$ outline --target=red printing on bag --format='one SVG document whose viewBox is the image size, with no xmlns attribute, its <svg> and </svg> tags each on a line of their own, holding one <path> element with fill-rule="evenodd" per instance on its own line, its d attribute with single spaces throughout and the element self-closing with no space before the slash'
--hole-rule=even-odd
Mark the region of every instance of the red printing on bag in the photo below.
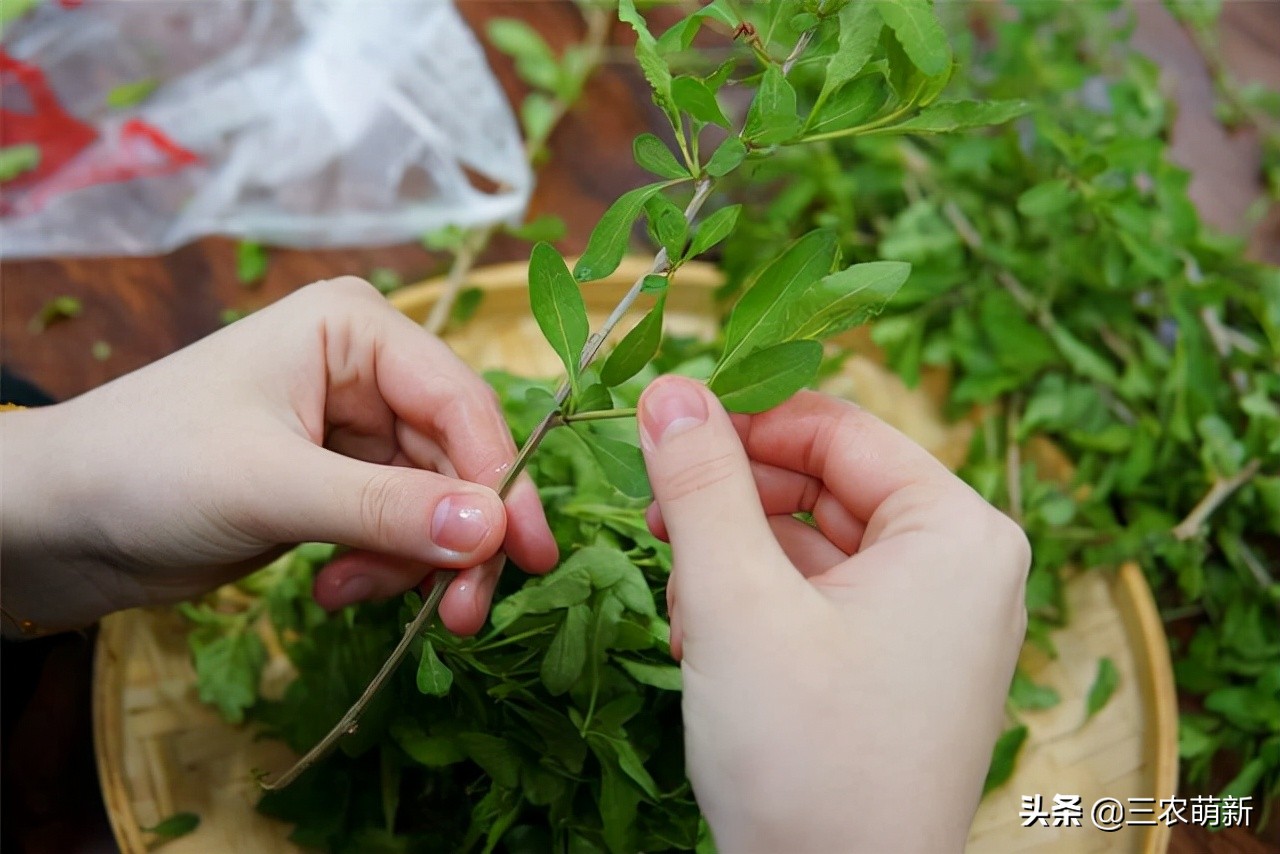
<svg viewBox="0 0 1280 854">
<path fill-rule="evenodd" d="M 40 148 L 41 158 L 36 169 L 18 177 L 10 184 L 15 187 L 38 182 L 57 171 L 97 138 L 96 130 L 65 111 L 40 68 L 12 57 L 0 48 L 0 81 L 7 83 L 10 78 L 25 89 L 32 107 L 31 112 L 19 112 L 0 108 L 0 146 L 34 144 Z"/>
<path fill-rule="evenodd" d="M 34 144 L 40 148 L 41 158 L 37 169 L 15 179 L 10 186 L 33 186 L 29 193 L 17 200 L 5 199 L 0 208 L 0 215 L 31 212 L 42 207 L 56 196 L 95 185 L 128 181 L 136 178 L 169 174 L 201 162 L 198 155 L 178 144 L 160 129 L 138 118 L 129 119 L 121 126 L 115 144 L 99 146 L 89 158 L 76 158 L 98 139 L 97 130 L 68 113 L 59 102 L 42 71 L 36 66 L 17 60 L 0 49 L 0 77 L 11 77 L 26 90 L 32 106 L 31 112 L 0 111 L 0 145 Z"/>
</svg>

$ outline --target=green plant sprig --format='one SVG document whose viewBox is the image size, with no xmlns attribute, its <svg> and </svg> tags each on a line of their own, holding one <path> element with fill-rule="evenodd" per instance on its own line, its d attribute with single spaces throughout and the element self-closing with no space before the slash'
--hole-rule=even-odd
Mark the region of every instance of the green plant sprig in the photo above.
<svg viewBox="0 0 1280 854">
<path fill-rule="evenodd" d="M 844 264 L 836 231 L 813 229 L 754 266 L 750 286 L 732 308 L 721 347 L 662 340 L 665 297 L 683 263 L 724 243 L 739 224 L 739 204 L 700 214 L 723 180 L 741 167 L 760 170 L 810 135 L 883 118 L 884 126 L 917 121 L 907 132 L 940 133 L 969 126 L 992 113 L 964 106 L 926 113 L 951 74 L 950 52 L 928 5 L 911 0 L 796 0 L 744 6 L 715 0 L 655 38 L 630 1 L 622 0 L 618 15 L 636 30 L 638 62 L 676 139 L 677 156 L 652 134 L 636 138 L 636 162 L 663 180 L 623 194 L 603 215 L 574 269 L 546 242 L 534 246 L 529 267 L 532 314 L 566 369 L 558 389 L 505 379 L 503 401 L 522 449 L 498 489 L 502 495 L 540 447 L 547 450 L 533 461 L 557 540 L 576 549 L 550 576 L 529 582 L 494 605 L 491 631 L 473 644 L 432 630 L 419 641 L 450 578 L 441 573 L 422 605 L 401 605 L 399 621 L 409 627 L 372 682 L 360 678 L 380 660 L 385 624 L 357 626 L 355 614 L 385 613 L 386 605 L 349 611 L 285 644 L 300 674 L 283 703 L 262 711 L 296 748 L 316 744 L 306 754 L 309 765 L 337 743 L 352 757 L 373 745 L 387 714 L 379 694 L 406 653 L 418 656 L 417 693 L 466 705 L 482 718 L 489 714 L 474 695 L 483 676 L 487 696 L 512 704 L 491 714 L 525 714 L 544 688 L 552 697 L 575 691 L 568 713 L 575 741 L 595 754 L 603 772 L 598 798 L 602 815 L 634 815 L 638 800 L 693 810 L 687 781 L 657 785 L 640 759 L 655 748 L 631 743 L 621 725 L 639 710 L 643 687 L 678 691 L 679 669 L 651 657 L 665 650 L 667 628 L 654 606 L 670 557 L 647 530 L 642 514 L 648 487 L 633 427 L 609 422 L 633 416 L 638 391 L 653 375 L 652 361 L 704 378 L 729 410 L 763 412 L 815 380 L 823 361 L 823 340 L 876 316 L 905 283 L 911 265 L 893 259 Z M 491 851 L 523 804 L 510 769 L 489 749 L 502 739 L 470 731 L 463 743 L 418 731 L 393 731 L 394 746 L 428 768 L 469 758 L 493 778 L 490 794 L 474 806 L 472 831 L 481 827 Z M 755 82 L 755 94 L 741 124 L 731 125 L 715 97 L 738 68 L 734 59 L 701 78 L 674 72 L 667 57 L 684 50 L 707 20 L 752 31 L 749 47 L 763 68 L 738 82 Z M 647 273 L 639 277 L 599 329 L 591 333 L 579 284 L 611 275 L 621 262 L 633 224 L 643 215 L 657 250 Z M 556 785 L 571 786 L 548 806 L 558 833 L 578 833 L 562 824 L 584 779 L 576 758 Z M 655 304 L 597 368 L 595 362 L 611 332 L 645 293 Z M 313 724 L 286 714 L 304 696 L 322 705 L 341 725 L 318 739 Z M 600 829 L 610 849 L 629 850 L 630 822 L 621 818 Z M 309 616 L 276 606 L 271 616 L 278 629 L 311 625 Z M 806 102 L 788 77 L 819 79 L 828 95 Z M 385 751 L 379 773 L 388 830 L 395 810 Z M 703 163 L 700 137 L 712 125 L 727 132 Z M 252 682 L 252 659 L 231 669 L 240 684 Z M 340 652 L 339 664 L 323 645 L 350 636 Z M 273 810 L 288 802 L 285 791 L 269 798 Z M 682 210 L 668 194 L 691 192 Z M 211 664 L 201 679 L 213 682 L 218 668 Z M 655 846 L 694 847 L 666 839 Z M 858 104 L 871 91 L 870 109 Z"/>
</svg>

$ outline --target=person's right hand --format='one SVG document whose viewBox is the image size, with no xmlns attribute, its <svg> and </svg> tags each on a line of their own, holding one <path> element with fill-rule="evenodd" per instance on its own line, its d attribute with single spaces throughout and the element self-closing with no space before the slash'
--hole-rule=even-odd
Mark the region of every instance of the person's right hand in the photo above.
<svg viewBox="0 0 1280 854">
<path fill-rule="evenodd" d="M 673 545 L 674 568 L 668 590 L 674 655 L 682 659 L 685 738 L 689 777 L 722 852 L 961 852 L 976 808 L 1026 624 L 1023 594 L 1031 554 L 1024 533 L 913 442 L 856 406 L 807 391 L 761 415 L 730 417 L 706 388 L 688 379 L 664 376 L 647 389 L 639 404 L 640 433 L 655 497 L 649 525 Z M 812 513 L 816 527 L 792 517 L 801 510 Z"/>
</svg>

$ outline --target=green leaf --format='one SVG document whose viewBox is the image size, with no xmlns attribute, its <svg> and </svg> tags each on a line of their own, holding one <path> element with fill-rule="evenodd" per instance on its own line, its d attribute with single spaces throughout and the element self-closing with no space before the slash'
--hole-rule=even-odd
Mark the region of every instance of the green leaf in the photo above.
<svg viewBox="0 0 1280 854">
<path fill-rule="evenodd" d="M 654 618 L 658 616 L 651 588 L 642 570 L 627 558 L 626 563 L 619 564 L 620 574 L 614 584 L 609 587 L 609 591 L 630 611 L 645 617 Z"/>
<path fill-rule="evenodd" d="M 633 155 L 637 164 L 648 171 L 663 178 L 678 179 L 690 177 L 687 168 L 680 163 L 666 145 L 655 134 L 643 133 L 636 137 L 633 143 Z"/>
<path fill-rule="evenodd" d="M 554 100 L 550 97 L 540 92 L 535 91 L 527 95 L 522 101 L 520 107 L 521 126 L 526 140 L 542 140 L 551 130 L 556 118 L 557 110 Z"/>
<path fill-rule="evenodd" d="M 729 364 L 714 375 L 709 386 L 728 410 L 741 413 L 761 412 L 778 405 L 815 380 L 822 359 L 823 349 L 819 342 L 807 340 L 785 342 L 756 351 L 742 359 Z"/>
<path fill-rule="evenodd" d="M 8 0 L 4 4 L 0 4 L 0 36 L 4 33 L 9 24 L 25 15 L 38 6 L 43 0 Z"/>
<path fill-rule="evenodd" d="M 675 104 L 697 121 L 716 125 L 726 128 L 730 128 L 730 123 L 721 110 L 714 91 L 702 80 L 689 76 L 683 75 L 675 78 L 672 83 L 672 93 Z"/>
<path fill-rule="evenodd" d="M 160 81 L 156 78 L 147 78 L 118 85 L 109 90 L 106 96 L 106 106 L 118 109 L 134 106 L 144 101 L 158 88 Z"/>
<path fill-rule="evenodd" d="M 540 670 L 541 681 L 550 693 L 557 696 L 566 692 L 579 678 L 585 665 L 587 646 L 587 627 L 592 613 L 586 603 L 570 606 L 543 658 Z"/>
<path fill-rule="evenodd" d="M 28 330 L 33 334 L 38 334 L 52 324 L 61 320 L 75 318 L 83 312 L 83 305 L 80 299 L 67 295 L 63 295 L 48 300 L 28 325 Z"/>
<path fill-rule="evenodd" d="M 578 286 L 559 253 L 547 243 L 539 243 L 533 248 L 529 265 L 529 294 L 532 313 L 543 334 L 564 365 L 571 383 L 576 388 L 579 376 L 579 360 L 589 335 L 589 323 L 584 302 Z"/>
<path fill-rule="evenodd" d="M 655 101 L 667 116 L 674 129 L 679 130 L 679 114 L 675 106 L 672 90 L 672 75 L 666 62 L 661 55 L 656 42 L 643 18 L 637 11 L 633 0 L 618 0 L 618 16 L 621 21 L 630 25 L 637 36 L 635 54 L 643 75 L 653 91 Z"/>
<path fill-rule="evenodd" d="M 38 146 L 31 144 L 20 144 L 0 148 L 0 181 L 9 181 L 23 174 L 37 169 L 41 160 L 41 152 Z"/>
<path fill-rule="evenodd" d="M 659 50 L 665 53 L 669 53 L 688 49 L 706 19 L 715 19 L 733 31 L 740 25 L 730 4 L 732 0 L 712 0 L 667 30 L 657 41 Z"/>
<path fill-rule="evenodd" d="M 252 631 L 234 631 L 227 634 L 213 634 L 198 630 L 187 637 L 192 652 L 197 676 L 198 693 L 202 702 L 213 705 L 227 722 L 235 724 L 243 722 L 245 710 L 256 703 L 258 684 L 268 655 L 260 637 Z"/>
<path fill-rule="evenodd" d="M 883 21 L 891 28 L 907 54 L 915 65 L 927 75 L 939 75 L 946 71 L 951 61 L 951 54 L 947 37 L 936 17 L 929 0 L 872 0 Z"/>
<path fill-rule="evenodd" d="M 588 435 L 584 435 L 593 455 L 610 482 L 625 495 L 637 498 L 647 498 L 651 493 L 643 458 L 640 449 L 635 445 L 605 436 L 598 431 L 587 428 Z M 574 425 L 574 429 L 579 429 L 579 425 Z"/>
<path fill-rule="evenodd" d="M 144 832 L 153 834 L 166 840 L 172 840 L 189 834 L 197 829 L 201 821 L 199 815 L 191 812 L 179 812 L 173 814 L 152 826 L 139 828 Z"/>
<path fill-rule="evenodd" d="M 821 278 L 830 272 L 838 253 L 837 241 L 834 232 L 821 229 L 809 233 L 794 242 L 764 268 L 736 304 L 725 327 L 725 349 L 720 361 L 722 365 L 730 363 L 761 347 L 788 340 L 790 330 L 784 326 L 789 292 L 797 291 Z"/>
<path fill-rule="evenodd" d="M 880 110 L 888 98 L 888 89 L 883 78 L 877 75 L 868 75 L 852 81 L 842 87 L 810 117 L 806 134 L 819 134 L 848 129 L 863 123 Z"/>
<path fill-rule="evenodd" d="M 449 323 L 458 326 L 467 323 L 476 313 L 483 302 L 486 293 L 483 289 L 476 287 L 467 287 L 460 291 L 450 311 Z"/>
<path fill-rule="evenodd" d="M 423 694 L 433 696 L 443 696 L 447 695 L 453 682 L 454 676 L 452 670 L 440 660 L 430 639 L 423 640 L 422 654 L 417 671 L 416 684 L 419 691 Z"/>
<path fill-rule="evenodd" d="M 649 274 L 643 277 L 641 291 L 643 293 L 658 295 L 664 294 L 667 290 L 669 285 L 669 280 L 668 276 L 659 274 Z"/>
<path fill-rule="evenodd" d="M 878 43 L 883 22 L 874 5 L 864 0 L 860 2 L 849 2 L 840 10 L 838 47 L 827 62 L 826 75 L 819 98 L 819 102 L 857 76 L 870 60 Z"/>
<path fill-rule="evenodd" d="M 251 241 L 240 241 L 236 247 L 236 267 L 238 280 L 243 285 L 252 285 L 261 281 L 265 276 L 268 266 L 268 258 L 266 250 L 261 244 Z"/>
<path fill-rule="evenodd" d="M 907 280 L 911 270 L 911 264 L 897 261 L 880 261 L 855 265 L 824 277 L 810 286 L 797 290 L 786 304 L 786 318 L 783 322 L 790 338 L 823 339 L 863 324 L 879 314 Z"/>
<path fill-rule="evenodd" d="M 741 164 L 747 153 L 746 146 L 738 136 L 731 136 L 718 146 L 705 166 L 706 173 L 713 177 L 722 177 L 735 169 Z"/>
<path fill-rule="evenodd" d="M 1017 199 L 1017 208 L 1020 213 L 1029 217 L 1044 217 L 1058 213 L 1069 208 L 1074 199 L 1074 193 L 1068 179 L 1055 179 L 1034 186 L 1023 192 Z"/>
<path fill-rule="evenodd" d="M 514 59 L 518 76 L 529 85 L 543 90 L 554 91 L 557 85 L 560 72 L 556 57 L 540 34 L 524 21 L 512 18 L 497 18 L 489 21 L 486 29 L 489 39 L 493 46 Z"/>
<path fill-rule="evenodd" d="M 491 611 L 491 620 L 495 629 L 501 631 L 524 615 L 545 613 L 549 611 L 571 607 L 586 600 L 590 596 L 592 588 L 589 576 L 581 567 L 570 568 L 566 565 L 538 580 L 528 582 L 518 591 L 496 603 Z"/>
<path fill-rule="evenodd" d="M 982 102 L 974 101 L 948 101 L 935 103 L 923 109 L 916 116 L 885 130 L 895 132 L 932 133 L 945 133 L 963 129 L 1002 124 L 1029 111 L 1030 107 L 1026 102 L 1007 100 Z"/>
<path fill-rule="evenodd" d="M 1028 728 L 1024 726 L 1016 726 L 1003 732 L 998 738 L 994 748 L 992 760 L 983 787 L 983 795 L 1008 781 L 1012 776 L 1018 755 L 1028 735 Z"/>
<path fill-rule="evenodd" d="M 500 737 L 480 732 L 464 732 L 457 735 L 457 740 L 466 751 L 468 756 L 477 764 L 499 785 L 509 788 L 516 788 L 519 784 L 519 761 L 506 740 Z"/>
<path fill-rule="evenodd" d="M 1093 682 L 1088 692 L 1086 700 L 1086 720 L 1092 717 L 1106 705 L 1118 685 L 1119 673 L 1113 661 L 1108 656 L 1099 660 L 1098 669 Z"/>
<path fill-rule="evenodd" d="M 656 243 L 666 250 L 668 259 L 677 264 L 683 257 L 683 252 L 688 233 L 688 223 L 682 210 L 660 193 L 646 203 L 646 214 L 651 234 Z"/>
<path fill-rule="evenodd" d="M 645 794 L 654 799 L 658 798 L 660 794 L 656 783 L 645 767 L 643 762 L 630 741 L 618 739 L 610 741 L 616 749 L 619 766 L 627 776 L 637 784 Z"/>
<path fill-rule="evenodd" d="M 612 409 L 614 405 L 613 398 L 606 385 L 601 382 L 595 382 L 588 385 L 571 398 L 571 409 L 572 413 L 578 413 Z"/>
<path fill-rule="evenodd" d="M 404 283 L 399 273 L 393 269 L 381 267 L 373 269 L 369 274 L 368 281 L 381 293 L 386 295 L 402 287 Z"/>
<path fill-rule="evenodd" d="M 608 208 L 591 233 L 587 247 L 574 268 L 574 277 L 580 282 L 597 280 L 612 274 L 620 264 L 629 243 L 631 228 L 649 199 L 665 188 L 671 186 L 675 180 L 642 186 L 627 192 Z"/>
<path fill-rule="evenodd" d="M 394 741 L 417 763 L 431 768 L 447 766 L 467 759 L 466 749 L 452 736 L 430 735 L 423 731 L 416 721 L 405 719 L 397 719 L 390 728 L 390 733 Z"/>
<path fill-rule="evenodd" d="M 682 691 L 682 686 L 681 668 L 671 665 L 657 665 L 625 659 L 618 659 L 617 663 L 637 682 L 667 691 Z"/>
<path fill-rule="evenodd" d="M 617 386 L 634 376 L 655 356 L 662 337 L 665 295 L 659 298 L 655 306 L 622 339 L 606 361 L 601 373 L 602 382 L 609 386 Z"/>
<path fill-rule="evenodd" d="M 777 66 L 770 66 L 764 73 L 755 96 L 748 110 L 742 134 L 743 138 L 757 145 L 766 146 L 783 142 L 796 134 L 802 125 L 796 111 L 796 92 Z"/>
<path fill-rule="evenodd" d="M 734 229 L 742 210 L 742 204 L 736 204 L 719 209 L 708 216 L 699 224 L 685 257 L 691 258 L 704 253 L 726 238 Z"/>
<path fill-rule="evenodd" d="M 1048 332 L 1058 350 L 1073 370 L 1085 377 L 1114 388 L 1119 382 L 1118 374 L 1107 360 L 1082 342 L 1063 326 L 1055 325 Z"/>
<path fill-rule="evenodd" d="M 1015 672 L 1009 694 L 1009 702 L 1015 709 L 1032 711 L 1052 708 L 1060 704 L 1060 695 L 1051 687 L 1037 684 L 1019 670 Z"/>
<path fill-rule="evenodd" d="M 553 243 L 563 239 L 567 231 L 567 227 L 563 219 L 557 216 L 548 214 L 543 214 L 515 228 L 507 229 L 508 233 L 517 238 L 531 242 L 544 242 Z"/>
</svg>

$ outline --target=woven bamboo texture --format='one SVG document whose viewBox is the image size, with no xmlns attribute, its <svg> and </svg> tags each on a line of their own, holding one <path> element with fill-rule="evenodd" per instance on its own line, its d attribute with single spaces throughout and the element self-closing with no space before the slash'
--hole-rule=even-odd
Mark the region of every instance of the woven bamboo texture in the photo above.
<svg viewBox="0 0 1280 854">
<path fill-rule="evenodd" d="M 1125 852 L 1164 854 L 1170 838 L 1167 826 L 1129 827 L 1107 834 L 1090 826 L 1087 807 L 1098 798 L 1171 798 L 1176 787 L 1176 700 L 1165 636 L 1149 590 L 1137 566 L 1078 573 L 1068 585 L 1069 626 L 1053 635 L 1060 654 L 1055 660 L 1029 650 L 1022 664 L 1037 681 L 1055 687 L 1063 699 L 1054 709 L 1022 715 L 1030 731 L 1012 779 L 981 802 L 966 849 L 972 854 Z M 225 852 L 264 854 L 297 850 L 286 839 L 290 828 L 255 813 L 254 770 L 281 771 L 292 759 L 281 744 L 256 739 L 249 728 L 228 725 L 198 701 L 181 618 L 169 610 L 124 612 L 105 619 L 99 639 L 94 690 L 95 743 L 104 799 L 121 849 L 128 854 L 144 853 L 150 840 L 142 829 L 177 811 L 194 811 L 203 819 L 197 831 L 165 845 L 166 854 Z M 476 369 L 502 368 L 533 376 L 556 375 L 558 363 L 529 314 L 523 265 L 505 265 L 478 270 L 468 282 L 486 291 L 479 311 L 465 326 L 448 336 L 454 349 Z M 945 375 L 928 374 L 917 389 L 908 389 L 880 365 L 866 336 L 855 332 L 842 341 L 857 353 L 823 388 L 855 400 L 913 437 L 952 467 L 961 462 L 973 429 L 970 423 L 947 424 L 937 413 L 947 385 Z M 668 297 L 667 328 L 678 334 L 713 336 L 718 324 L 712 292 L 720 280 L 714 268 L 693 263 L 682 270 Z M 1021 827 L 1022 796 L 1038 794 L 1051 805 L 1055 794 L 1080 795 L 1086 810 L 1082 828 Z M 644 268 L 629 259 L 612 278 L 582 288 L 596 325 Z M 1084 700 L 1101 656 L 1112 658 L 1121 676 L 1114 697 L 1093 719 L 1085 721 Z M 426 284 L 397 292 L 392 301 L 408 315 L 420 320 L 437 298 L 438 285 Z M 1028 455 L 1053 476 L 1067 476 L 1070 467 L 1054 449 L 1040 444 Z M 289 678 L 287 664 L 276 654 L 264 676 L 264 691 L 278 690 Z M 931 805 L 915 805 L 923 817 Z"/>
</svg>

